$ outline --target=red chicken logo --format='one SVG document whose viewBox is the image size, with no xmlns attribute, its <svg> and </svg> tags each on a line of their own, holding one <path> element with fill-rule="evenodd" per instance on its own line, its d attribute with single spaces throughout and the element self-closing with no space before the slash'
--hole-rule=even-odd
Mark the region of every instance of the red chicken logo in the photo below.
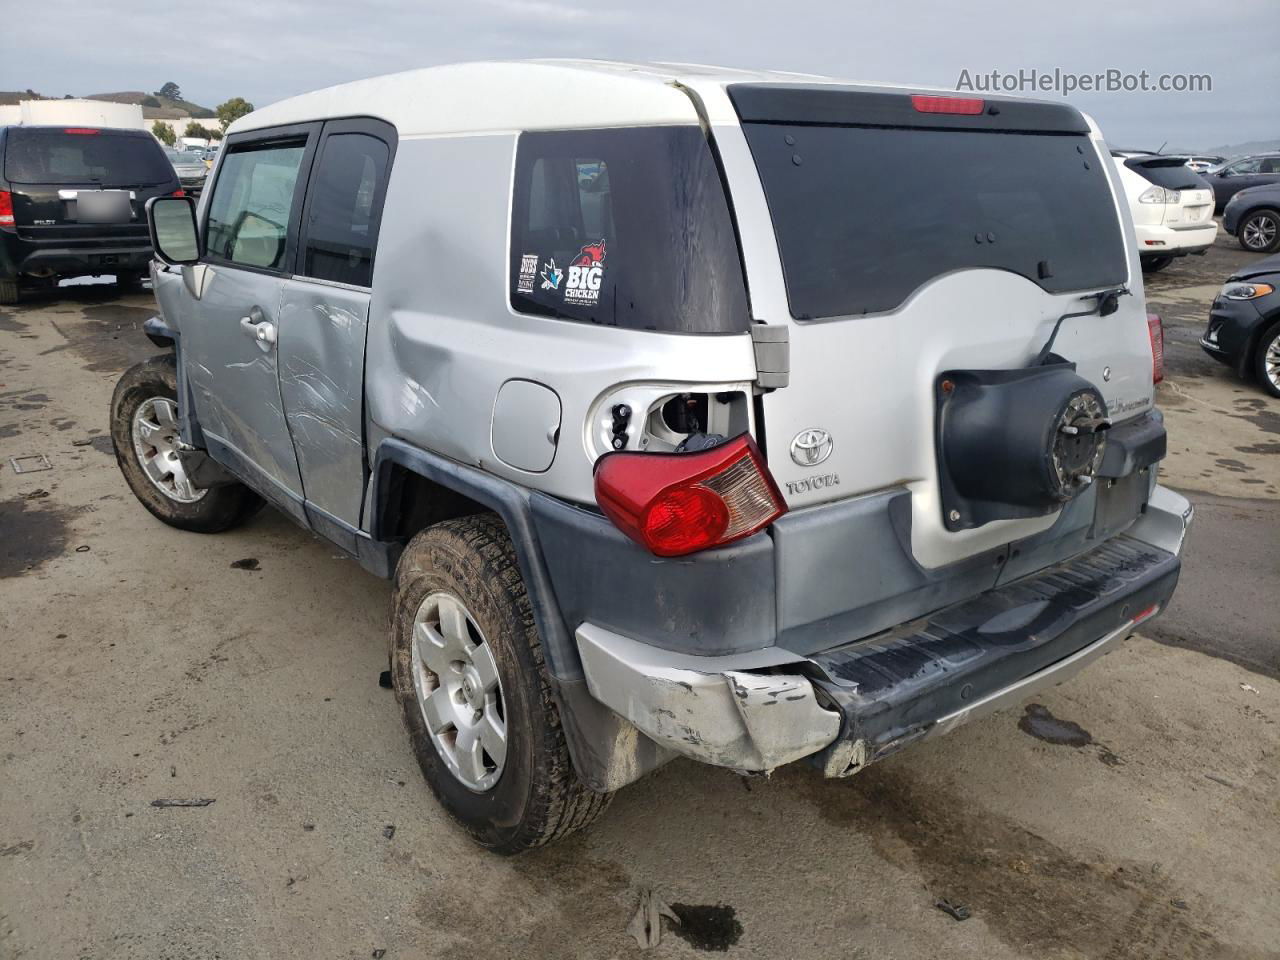
<svg viewBox="0 0 1280 960">
<path fill-rule="evenodd" d="M 602 266 L 605 260 L 606 246 L 606 241 L 602 238 L 600 241 L 582 246 L 579 255 L 571 261 L 570 266 L 581 267 Z"/>
</svg>

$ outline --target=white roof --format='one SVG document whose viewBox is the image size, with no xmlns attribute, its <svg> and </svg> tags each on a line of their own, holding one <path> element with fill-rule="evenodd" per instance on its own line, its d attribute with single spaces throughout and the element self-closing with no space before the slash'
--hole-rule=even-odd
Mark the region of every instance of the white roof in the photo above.
<svg viewBox="0 0 1280 960">
<path fill-rule="evenodd" d="M 333 118 L 369 116 L 394 124 L 400 138 L 553 129 L 697 123 L 699 119 L 691 99 L 678 87 L 687 86 L 699 95 L 711 124 L 737 123 L 736 113 L 724 92 L 726 84 L 746 82 L 837 84 L 870 91 L 932 92 L 955 96 L 953 89 L 857 82 L 815 75 L 677 63 L 586 60 L 527 60 L 475 62 L 424 68 L 337 85 L 271 104 L 233 123 L 227 133 Z M 983 94 L 986 99 L 1024 99 Z"/>
<path fill-rule="evenodd" d="M 271 104 L 233 123 L 227 133 L 329 118 L 370 115 L 393 124 L 401 137 L 559 128 L 697 123 L 698 119 L 689 97 L 674 85 L 680 81 L 692 86 L 750 81 L 822 82 L 826 79 L 797 74 L 739 70 L 698 65 L 559 60 L 476 62 L 418 69 L 338 85 Z"/>
</svg>

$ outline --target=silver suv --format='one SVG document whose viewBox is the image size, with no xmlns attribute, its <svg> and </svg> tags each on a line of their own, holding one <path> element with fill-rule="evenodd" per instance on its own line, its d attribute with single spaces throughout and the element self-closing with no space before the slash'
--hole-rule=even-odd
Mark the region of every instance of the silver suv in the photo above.
<svg viewBox="0 0 1280 960">
<path fill-rule="evenodd" d="M 836 778 L 1072 674 L 1166 606 L 1178 576 L 1189 502 L 1155 483 L 1166 435 L 1152 395 L 1160 369 L 1159 325 L 1147 317 L 1130 215 L 1098 129 L 1070 106 L 1010 99 L 981 100 L 770 74 L 591 61 L 455 65 L 353 83 L 275 104 L 233 124 L 201 201 L 165 197 L 148 203 L 160 314 L 146 330 L 173 351 L 127 371 L 113 395 L 112 433 L 121 469 L 142 504 L 167 524 L 207 534 L 231 528 L 267 502 L 395 583 L 389 671 L 424 776 L 442 803 L 483 845 L 506 854 L 545 843 L 592 822 L 614 791 L 679 755 L 753 774 L 801 760 Z"/>
</svg>

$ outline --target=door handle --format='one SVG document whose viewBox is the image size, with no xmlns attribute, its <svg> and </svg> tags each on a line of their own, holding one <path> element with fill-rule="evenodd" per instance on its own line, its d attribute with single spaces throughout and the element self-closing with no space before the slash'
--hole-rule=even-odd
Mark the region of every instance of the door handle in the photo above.
<svg viewBox="0 0 1280 960">
<path fill-rule="evenodd" d="M 277 338 L 275 325 L 265 319 L 254 319 L 255 314 L 260 318 L 260 312 L 255 308 L 251 315 L 240 318 L 240 328 L 242 333 L 254 341 L 263 352 L 269 352 L 276 343 Z"/>
</svg>

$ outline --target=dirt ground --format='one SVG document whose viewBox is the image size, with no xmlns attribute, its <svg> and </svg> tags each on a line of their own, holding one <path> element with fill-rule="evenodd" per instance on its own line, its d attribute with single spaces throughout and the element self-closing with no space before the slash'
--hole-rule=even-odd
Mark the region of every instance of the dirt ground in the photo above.
<svg viewBox="0 0 1280 960">
<path fill-rule="evenodd" d="M 1280 404 L 1202 354 L 1196 345 L 1213 291 L 1246 255 L 1225 239 L 1207 257 L 1182 261 L 1152 280 L 1149 299 L 1168 324 L 1169 379 L 1159 392 L 1172 438 L 1165 478 L 1194 499 L 1198 511 L 1179 593 L 1165 617 L 1069 683 L 840 782 L 795 765 L 764 782 L 680 760 L 622 792 L 598 827 L 555 848 L 509 860 L 483 853 L 444 817 L 419 775 L 391 695 L 377 684 L 384 663 L 389 587 L 270 510 L 237 532 L 203 538 L 166 528 L 142 510 L 120 479 L 106 434 L 108 399 L 119 371 L 152 351 L 139 326 L 155 310 L 149 294 L 117 297 L 112 285 L 64 287 L 0 317 L 0 958 L 197 960 L 266 958 L 625 957 L 641 953 L 624 931 L 643 888 L 653 888 L 686 917 L 649 956 L 678 958 L 717 948 L 739 957 L 944 958 L 1280 958 L 1280 632 L 1276 628 L 1280 557 Z M 52 469 L 15 475 L 8 458 L 45 455 Z M 152 799 L 213 798 L 206 807 L 154 809 Z M 940 898 L 970 910 L 962 923 L 934 905 Z"/>
</svg>

